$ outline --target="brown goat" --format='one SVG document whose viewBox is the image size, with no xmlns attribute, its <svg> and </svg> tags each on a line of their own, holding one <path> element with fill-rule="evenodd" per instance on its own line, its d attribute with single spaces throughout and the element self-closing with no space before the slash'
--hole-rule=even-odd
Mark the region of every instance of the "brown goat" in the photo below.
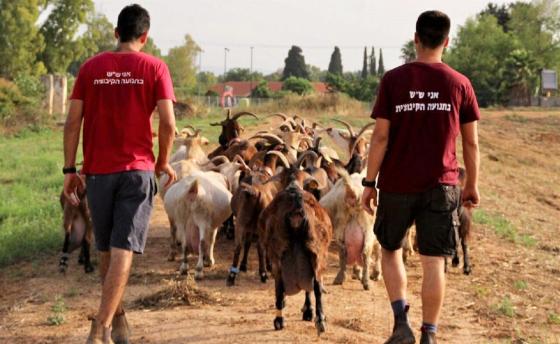
<svg viewBox="0 0 560 344">
<path fill-rule="evenodd" d="M 237 113 L 230 118 L 231 110 L 227 110 L 226 119 L 218 123 L 211 123 L 210 126 L 221 126 L 222 130 L 219 139 L 219 144 L 221 145 L 208 155 L 209 159 L 219 155 L 223 155 L 230 145 L 240 139 L 241 132 L 244 130 L 238 122 L 238 119 L 243 116 L 250 116 L 259 119 L 255 114 L 245 111 Z M 231 160 L 234 157 L 230 157 Z"/>
<path fill-rule="evenodd" d="M 458 250 L 459 240 L 461 245 L 463 256 L 463 274 L 468 275 L 471 273 L 472 269 L 470 262 L 468 243 L 470 238 L 472 223 L 472 208 L 468 207 L 462 205 L 461 201 L 458 210 L 459 221 L 460 225 L 459 225 L 457 234 L 458 238 L 456 250 L 454 255 L 452 259 L 452 266 L 455 267 L 459 266 L 460 260 L 458 254 Z M 459 180 L 461 187 L 464 187 L 465 179 L 465 168 L 459 168 Z"/>
<path fill-rule="evenodd" d="M 305 289 L 305 302 L 302 310 L 304 321 L 311 321 L 313 317 L 313 311 L 310 299 L 310 291 L 314 291 L 316 306 L 316 327 L 319 335 L 325 331 L 326 323 L 322 305 L 322 274 L 327 265 L 328 247 L 332 237 L 332 225 L 326 210 L 321 206 L 313 195 L 303 189 L 304 181 L 298 164 L 282 172 L 281 185 L 288 185 L 283 191 L 279 192 L 265 210 L 260 215 L 258 224 L 261 234 L 261 240 L 271 261 L 272 271 L 275 281 L 275 290 L 277 315 L 274 321 L 274 329 L 279 330 L 284 329 L 284 319 L 282 313 L 285 303 L 285 295 L 293 295 Z"/>
<path fill-rule="evenodd" d="M 69 254 L 77 248 L 81 247 L 78 263 L 84 265 L 84 272 L 91 273 L 94 269 L 90 259 L 90 248 L 93 236 L 93 226 L 90 213 L 88 206 L 85 190 L 77 195 L 80 201 L 79 206 L 74 206 L 68 202 L 63 194 L 60 195 L 60 203 L 63 210 L 63 228 L 65 233 L 65 237 L 62 251 L 62 255 L 59 261 L 59 271 L 65 273 L 68 267 Z"/>
</svg>

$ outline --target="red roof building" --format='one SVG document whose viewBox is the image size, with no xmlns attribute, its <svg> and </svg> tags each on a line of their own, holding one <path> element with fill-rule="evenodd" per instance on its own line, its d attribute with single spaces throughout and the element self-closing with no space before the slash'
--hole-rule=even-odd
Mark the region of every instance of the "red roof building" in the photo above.
<svg viewBox="0 0 560 344">
<path fill-rule="evenodd" d="M 249 97 L 253 89 L 257 87 L 260 81 L 231 81 L 224 83 L 220 83 L 213 85 L 209 90 L 215 92 L 219 95 L 222 95 L 226 90 L 227 85 L 232 88 L 232 92 L 234 97 Z M 311 82 L 312 85 L 317 93 L 328 93 L 327 84 L 320 82 Z M 276 92 L 282 89 L 283 82 L 277 81 L 268 81 L 268 87 L 272 92 Z"/>
</svg>

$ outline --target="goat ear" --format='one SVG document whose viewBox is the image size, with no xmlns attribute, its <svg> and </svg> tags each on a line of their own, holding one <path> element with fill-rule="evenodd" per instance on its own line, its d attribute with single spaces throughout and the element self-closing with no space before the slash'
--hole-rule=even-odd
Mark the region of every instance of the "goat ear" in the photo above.
<svg viewBox="0 0 560 344">
<path fill-rule="evenodd" d="M 187 199 L 190 201 L 194 200 L 198 194 L 199 192 L 199 184 L 198 180 L 195 180 L 191 185 L 188 190 L 187 193 Z"/>
<path fill-rule="evenodd" d="M 201 137 L 201 144 L 205 145 L 209 145 L 209 140 L 205 137 Z"/>
<path fill-rule="evenodd" d="M 358 197 L 355 192 L 351 187 L 350 185 L 345 183 L 345 201 L 348 202 L 356 202 L 356 201 Z"/>
<path fill-rule="evenodd" d="M 312 178 L 309 178 L 304 181 L 304 189 L 308 191 L 311 190 L 318 189 L 319 185 L 318 181 L 316 179 Z"/>
</svg>

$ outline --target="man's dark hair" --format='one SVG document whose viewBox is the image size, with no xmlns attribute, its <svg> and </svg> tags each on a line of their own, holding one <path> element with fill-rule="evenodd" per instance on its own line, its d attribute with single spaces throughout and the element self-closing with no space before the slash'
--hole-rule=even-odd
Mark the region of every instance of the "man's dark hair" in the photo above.
<svg viewBox="0 0 560 344">
<path fill-rule="evenodd" d="M 121 11 L 118 17 L 117 30 L 119 34 L 120 40 L 121 43 L 130 42 L 139 38 L 140 36 L 148 31 L 150 27 L 150 17 L 148 11 L 139 5 L 138 4 L 135 4 L 124 7 Z"/>
<path fill-rule="evenodd" d="M 438 11 L 426 11 L 419 16 L 416 23 L 416 32 L 421 43 L 424 47 L 432 49 L 436 48 L 442 45 L 448 36 L 450 29 L 450 18 L 445 13 Z"/>
</svg>

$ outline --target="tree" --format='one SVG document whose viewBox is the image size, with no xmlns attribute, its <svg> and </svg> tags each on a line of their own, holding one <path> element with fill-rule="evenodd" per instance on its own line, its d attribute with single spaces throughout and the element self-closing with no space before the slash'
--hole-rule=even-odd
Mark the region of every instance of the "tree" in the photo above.
<svg viewBox="0 0 560 344">
<path fill-rule="evenodd" d="M 478 17 L 467 20 L 464 26 L 460 27 L 450 50 L 444 55 L 444 59 L 449 65 L 468 77 L 471 81 L 479 102 L 483 106 L 497 104 L 499 100 L 500 77 L 496 73 L 504 68 L 504 58 L 519 46 L 519 42 L 510 33 L 505 33 L 493 15 L 483 15 Z"/>
<path fill-rule="evenodd" d="M 499 73 L 501 81 L 500 90 L 500 102 L 505 105 L 508 105 L 512 99 L 517 99 L 518 105 L 531 106 L 531 96 L 536 92 L 538 79 L 535 66 L 535 61 L 525 49 L 515 49 L 507 56 Z"/>
<path fill-rule="evenodd" d="M 362 79 L 366 79 L 368 75 L 368 62 L 367 47 L 364 47 L 363 64 L 361 75 Z"/>
<path fill-rule="evenodd" d="M 246 68 L 233 68 L 228 70 L 225 76 L 223 81 L 258 81 L 264 78 L 263 74 L 259 72 L 255 71 L 251 73 L 250 69 Z"/>
<path fill-rule="evenodd" d="M 261 80 L 257 86 L 253 89 L 251 93 L 251 97 L 256 98 L 270 98 L 273 96 L 272 92 L 268 86 L 268 82 L 264 80 Z"/>
<path fill-rule="evenodd" d="M 401 51 L 401 58 L 405 64 L 414 61 L 416 58 L 416 53 L 414 40 L 409 40 L 402 46 Z"/>
<path fill-rule="evenodd" d="M 85 22 L 88 14 L 94 9 L 92 0 L 50 0 L 54 7 L 41 27 L 40 32 L 44 37 L 46 45 L 44 51 L 40 54 L 40 58 L 43 62 L 50 73 L 66 73 L 70 63 L 80 57 L 83 52 L 83 48 L 80 41 L 75 38 L 77 32 L 81 24 Z"/>
<path fill-rule="evenodd" d="M 304 78 L 300 78 L 292 76 L 284 80 L 283 84 L 282 89 L 296 93 L 300 95 L 304 95 L 312 93 L 314 89 L 312 85 L 308 80 Z"/>
<path fill-rule="evenodd" d="M 282 80 L 286 80 L 288 78 L 292 76 L 299 78 L 309 79 L 309 75 L 306 67 L 304 55 L 303 57 L 302 53 L 302 49 L 297 46 L 292 46 L 289 51 L 288 56 L 285 60 L 285 66 L 283 71 Z"/>
<path fill-rule="evenodd" d="M 161 50 L 159 49 L 155 43 L 155 42 L 152 37 L 148 37 L 147 41 L 142 50 L 146 53 L 156 57 L 158 58 L 162 58 Z"/>
<path fill-rule="evenodd" d="M 504 32 L 508 32 L 508 24 L 511 18 L 510 14 L 510 10 L 506 4 L 498 5 L 493 3 L 489 3 L 485 9 L 479 13 L 479 16 L 484 15 L 491 15 L 495 17 L 498 23 L 502 28 Z"/>
<path fill-rule="evenodd" d="M 384 75 L 385 71 L 384 63 L 383 58 L 382 49 L 380 49 L 379 56 L 378 70 L 378 74 L 380 77 Z"/>
<path fill-rule="evenodd" d="M 327 76 L 328 72 L 320 69 L 319 67 L 312 65 L 308 64 L 306 66 L 309 77 L 309 80 L 315 82 L 323 82 L 326 78 L 326 74 Z"/>
<path fill-rule="evenodd" d="M 13 79 L 20 74 L 37 75 L 43 74 L 46 71 L 44 65 L 37 59 L 37 55 L 44 49 L 44 41 L 35 24 L 39 17 L 39 0 L 4 1 L 0 1 L 0 76 L 10 79 Z"/>
<path fill-rule="evenodd" d="M 216 84 L 217 80 L 217 78 L 214 74 L 214 73 L 207 71 L 200 71 L 197 75 L 197 89 L 198 89 L 200 93 L 199 95 L 203 95 L 207 93 L 207 92 L 210 88 L 211 87 Z"/>
<path fill-rule="evenodd" d="M 372 47 L 370 56 L 370 60 L 369 69 L 370 75 L 377 75 L 376 59 L 375 54 L 375 50 L 373 46 Z"/>
<path fill-rule="evenodd" d="M 328 68 L 328 73 L 335 75 L 342 75 L 343 73 L 343 68 L 341 58 L 341 54 L 340 50 L 336 45 L 331 56 Z"/>
<path fill-rule="evenodd" d="M 196 69 L 195 60 L 200 50 L 200 48 L 189 34 L 187 34 L 183 45 L 176 47 L 170 49 L 168 55 L 164 58 L 168 66 L 175 86 L 184 89 L 188 92 L 193 92 L 196 85 Z"/>
</svg>

